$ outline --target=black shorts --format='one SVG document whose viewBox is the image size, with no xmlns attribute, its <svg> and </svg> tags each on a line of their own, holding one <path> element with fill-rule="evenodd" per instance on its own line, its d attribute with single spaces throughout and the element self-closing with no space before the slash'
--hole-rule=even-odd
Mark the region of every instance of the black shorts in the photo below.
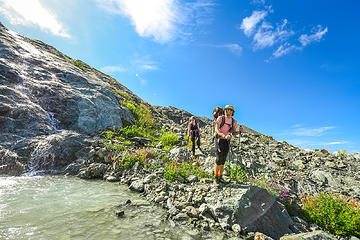
<svg viewBox="0 0 360 240">
<path fill-rule="evenodd" d="M 229 151 L 229 145 L 230 147 L 229 141 L 228 141 L 224 139 L 219 139 L 218 147 L 217 151 L 216 160 L 216 164 L 219 165 L 224 165 L 227 157 L 227 155 Z"/>
</svg>

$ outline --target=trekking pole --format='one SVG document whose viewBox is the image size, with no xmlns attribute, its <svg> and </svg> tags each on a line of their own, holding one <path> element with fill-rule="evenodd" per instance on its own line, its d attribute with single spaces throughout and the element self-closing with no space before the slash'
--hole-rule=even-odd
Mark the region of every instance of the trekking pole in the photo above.
<svg viewBox="0 0 360 240">
<path fill-rule="evenodd" d="M 238 146 L 238 150 L 241 149 L 241 132 L 239 132 Z M 241 124 L 239 129 L 239 131 L 241 127 L 242 128 Z"/>
</svg>

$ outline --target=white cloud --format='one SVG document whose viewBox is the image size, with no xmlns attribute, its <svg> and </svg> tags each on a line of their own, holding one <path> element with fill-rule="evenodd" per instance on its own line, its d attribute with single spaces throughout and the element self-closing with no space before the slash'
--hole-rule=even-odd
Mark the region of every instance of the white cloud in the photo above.
<svg viewBox="0 0 360 240">
<path fill-rule="evenodd" d="M 287 42 L 283 44 L 276 49 L 273 53 L 273 57 L 276 58 L 280 57 L 287 54 L 296 49 L 300 49 L 294 45 L 291 45 Z"/>
<path fill-rule="evenodd" d="M 294 129 L 291 133 L 291 134 L 299 136 L 321 136 L 327 131 L 335 128 L 336 127 L 328 126 L 327 127 L 313 128 L 300 128 Z"/>
<path fill-rule="evenodd" d="M 42 30 L 46 30 L 57 36 L 65 37 L 69 38 L 70 36 L 60 22 L 56 18 L 56 16 L 42 5 L 39 0 L 0 0 L 0 13 L 4 15 L 8 19 L 11 24 L 16 25 L 24 25 L 28 26 L 35 25 L 39 26 Z"/>
<path fill-rule="evenodd" d="M 347 144 L 350 142 L 346 141 L 335 141 L 337 142 L 332 142 L 324 143 L 324 145 L 336 145 Z"/>
<path fill-rule="evenodd" d="M 284 19 L 282 24 L 277 26 L 275 30 L 273 26 L 269 23 L 264 21 L 261 25 L 256 33 L 253 38 L 253 49 L 256 50 L 263 49 L 267 47 L 271 47 L 277 43 L 280 42 L 286 41 L 290 36 L 294 34 L 294 32 L 290 30 L 289 31 L 285 29 L 287 24 L 287 19 Z"/>
<path fill-rule="evenodd" d="M 328 27 L 324 28 L 320 25 L 319 24 L 316 28 L 315 33 L 311 34 L 312 35 L 302 34 L 299 38 L 299 40 L 302 45 L 302 46 L 306 46 L 313 42 L 319 42 L 328 31 Z"/>
<path fill-rule="evenodd" d="M 156 71 L 160 70 L 159 63 L 151 59 L 151 56 L 146 55 L 144 56 L 138 56 L 133 60 L 131 64 L 131 68 L 136 70 L 137 72 L 141 73 L 143 72 Z"/>
<path fill-rule="evenodd" d="M 201 45 L 201 46 L 217 48 L 221 48 L 226 49 L 230 51 L 236 55 L 240 56 L 242 53 L 242 48 L 239 44 L 235 43 L 231 43 L 227 44 L 205 44 Z"/>
<path fill-rule="evenodd" d="M 255 4 L 265 5 L 265 0 L 252 0 L 251 3 L 252 4 L 257 5 Z"/>
<path fill-rule="evenodd" d="M 102 67 L 101 70 L 102 71 L 108 73 L 121 72 L 125 72 L 126 70 L 126 68 L 122 66 L 104 66 L 106 67 Z"/>
<path fill-rule="evenodd" d="M 173 40 L 181 35 L 185 36 L 190 34 L 179 27 L 193 24 L 194 20 L 198 23 L 204 23 L 200 21 L 201 17 L 201 12 L 206 11 L 214 5 L 211 0 L 199 0 L 192 3 L 181 4 L 176 0 L 159 0 L 155 1 L 143 0 L 96 0 L 99 6 L 111 13 L 122 15 L 129 18 L 137 33 L 142 37 L 146 37 L 153 38 L 156 42 L 164 43 Z"/>
<path fill-rule="evenodd" d="M 236 44 L 226 44 L 222 46 L 227 49 L 228 49 L 232 52 L 237 55 L 241 55 L 242 51 L 242 47 L 240 45 Z"/>
<path fill-rule="evenodd" d="M 149 64 L 143 64 L 139 66 L 140 69 L 146 71 L 152 71 L 159 70 L 158 66 L 152 63 L 147 63 Z"/>
<path fill-rule="evenodd" d="M 287 19 L 283 19 L 281 23 L 274 24 L 265 20 L 268 14 L 274 12 L 271 6 L 264 6 L 264 10 L 252 12 L 251 16 L 243 18 L 240 28 L 248 38 L 252 38 L 252 47 L 253 51 L 262 50 L 262 49 L 275 47 L 272 56 L 264 62 L 270 62 L 270 60 L 286 55 L 295 50 L 301 51 L 306 46 L 313 42 L 320 41 L 327 32 L 329 30 L 319 25 L 312 31 L 312 34 L 303 34 L 299 37 L 292 37 L 297 33 L 290 28 Z M 260 4 L 264 5 L 266 1 L 260 0 L 253 0 L 251 4 Z M 298 45 L 300 41 L 301 45 Z"/>
<path fill-rule="evenodd" d="M 264 19 L 267 16 L 268 12 L 266 11 L 253 11 L 252 15 L 250 17 L 246 17 L 244 18 L 240 27 L 241 30 L 243 30 L 244 34 L 249 37 L 252 35 L 258 23 Z"/>
</svg>

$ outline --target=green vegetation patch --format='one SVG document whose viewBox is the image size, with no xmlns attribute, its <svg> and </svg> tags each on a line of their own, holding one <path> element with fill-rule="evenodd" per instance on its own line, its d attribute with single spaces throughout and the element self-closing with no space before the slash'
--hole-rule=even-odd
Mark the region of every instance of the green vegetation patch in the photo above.
<svg viewBox="0 0 360 240">
<path fill-rule="evenodd" d="M 315 223 L 321 227 L 326 231 L 330 233 L 345 236 L 352 236 L 354 235 L 358 237 L 360 236 L 360 203 L 356 200 L 350 200 L 343 196 L 332 194 L 324 194 L 322 193 L 316 196 L 306 195 L 305 194 L 301 200 L 304 206 L 303 209 L 307 217 L 307 220 Z"/>
<path fill-rule="evenodd" d="M 164 178 L 170 181 L 177 181 L 179 176 L 180 176 L 186 181 L 188 180 L 188 176 L 193 175 L 197 176 L 199 179 L 204 178 L 211 178 L 212 176 L 208 173 L 207 172 L 202 170 L 199 166 L 195 166 L 191 164 L 191 162 L 178 163 L 176 162 L 170 162 L 164 169 Z"/>
<path fill-rule="evenodd" d="M 159 140 L 161 141 L 164 146 L 173 146 L 177 144 L 179 140 L 179 138 L 175 133 L 171 132 L 166 132 L 162 134 Z"/>
<path fill-rule="evenodd" d="M 77 59 L 75 60 L 70 58 L 66 56 L 65 55 L 65 59 L 72 64 L 80 69 L 85 72 L 90 70 L 88 65 L 82 61 Z"/>
<path fill-rule="evenodd" d="M 137 162 L 141 165 L 147 167 L 153 167 L 155 168 L 159 166 L 155 163 L 156 152 L 151 148 L 142 148 L 132 152 L 123 152 L 120 156 L 116 157 L 113 158 L 114 161 L 117 161 L 121 168 L 132 168 Z"/>
</svg>

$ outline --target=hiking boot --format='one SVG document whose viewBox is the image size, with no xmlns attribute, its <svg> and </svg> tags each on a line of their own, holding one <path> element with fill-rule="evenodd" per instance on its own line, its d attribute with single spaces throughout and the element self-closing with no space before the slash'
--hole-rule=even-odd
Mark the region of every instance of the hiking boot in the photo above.
<svg viewBox="0 0 360 240">
<path fill-rule="evenodd" d="M 226 180 L 222 177 L 224 176 L 220 176 L 218 180 L 220 183 L 223 183 L 226 184 L 230 182 Z"/>
</svg>

